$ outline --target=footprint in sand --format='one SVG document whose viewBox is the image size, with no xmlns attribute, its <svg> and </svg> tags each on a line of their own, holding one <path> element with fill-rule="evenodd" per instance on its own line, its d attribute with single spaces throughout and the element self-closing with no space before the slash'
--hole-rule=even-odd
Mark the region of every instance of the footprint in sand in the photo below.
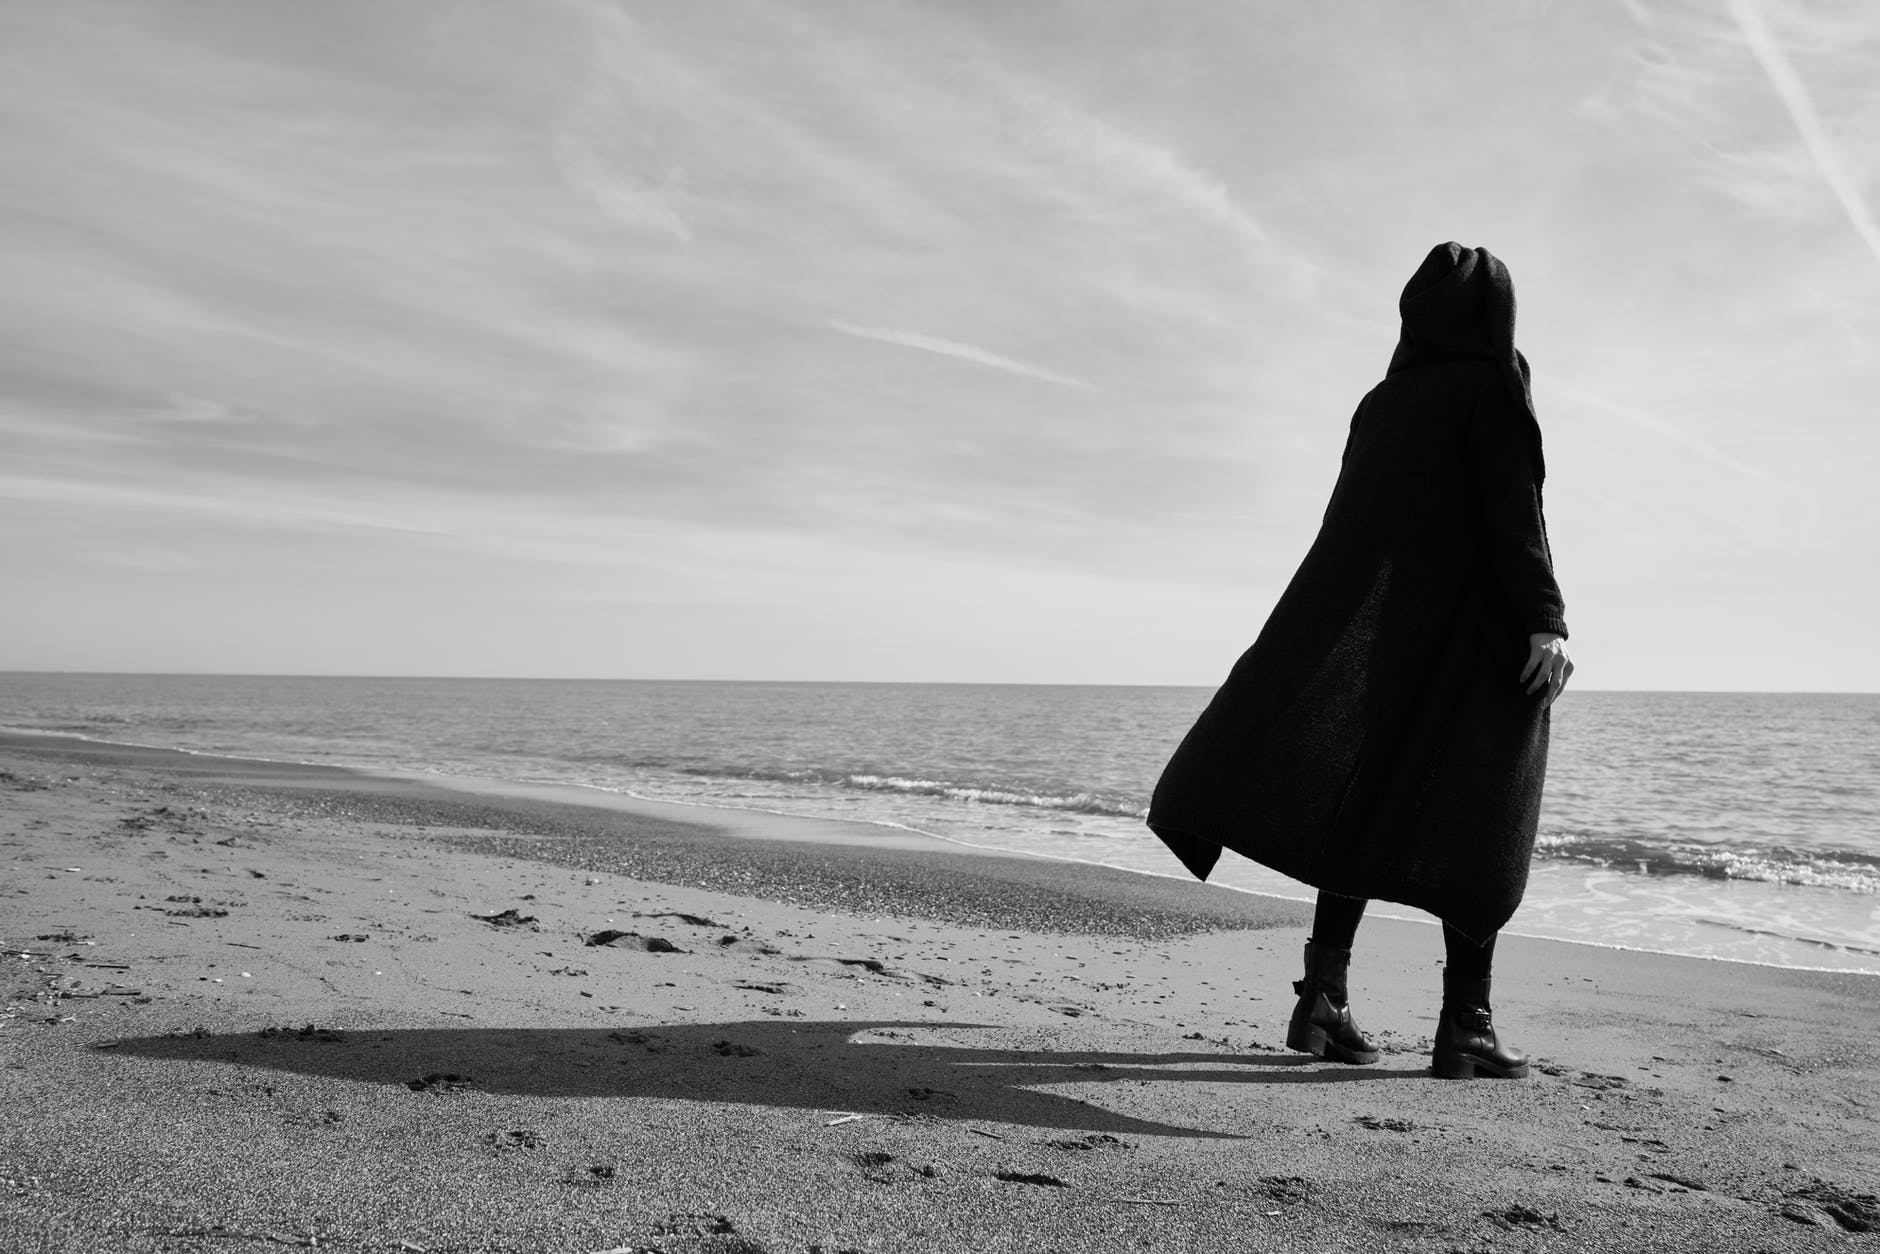
<svg viewBox="0 0 1880 1254">
<path fill-rule="evenodd" d="M 1483 1217 L 1490 1219 L 1496 1226 L 1506 1230 L 1521 1229 L 1531 1231 L 1553 1230 L 1558 1232 L 1566 1230 L 1557 1212 L 1544 1213 L 1522 1204 L 1514 1204 L 1501 1209 L 1482 1212 Z"/>
<path fill-rule="evenodd" d="M 616 1178 L 616 1169 L 612 1164 L 594 1163 L 578 1169 L 572 1169 L 562 1182 L 579 1188 L 598 1189 L 612 1186 Z"/>
<path fill-rule="evenodd" d="M 904 1161 L 889 1153 L 877 1151 L 865 1151 L 849 1155 L 850 1161 L 862 1169 L 865 1178 L 873 1183 L 884 1184 L 906 1183 L 918 1178 L 937 1179 L 944 1173 L 937 1164 L 915 1164 Z"/>
<path fill-rule="evenodd" d="M 666 1046 L 661 1039 L 655 1036 L 635 1031 L 608 1033 L 608 1039 L 624 1044 L 640 1047 L 650 1054 L 664 1052 Z"/>
<path fill-rule="evenodd" d="M 656 1238 L 695 1238 L 728 1237 L 737 1235 L 737 1228 L 729 1218 L 717 1213 L 690 1212 L 670 1214 L 653 1226 Z"/>
<path fill-rule="evenodd" d="M 1306 1178 L 1294 1176 L 1262 1176 L 1258 1182 L 1257 1187 L 1260 1194 L 1268 1200 L 1288 1204 L 1304 1203 L 1309 1199 L 1310 1183 Z"/>
<path fill-rule="evenodd" d="M 689 952 L 660 937 L 654 936 L 643 936 L 637 932 L 605 929 L 584 938 L 584 944 L 589 947 L 607 947 L 633 949 L 651 953 L 684 954 Z"/>
<path fill-rule="evenodd" d="M 715 945 L 718 951 L 724 953 L 753 954 L 765 956 L 775 956 L 783 953 L 780 949 L 751 937 L 727 933 L 716 940 Z"/>
<path fill-rule="evenodd" d="M 721 1040 L 713 1044 L 713 1051 L 724 1057 L 753 1057 L 760 1056 L 762 1051 L 749 1046 L 727 1040 Z"/>
<path fill-rule="evenodd" d="M 346 1039 L 341 1031 L 319 1027 L 311 1022 L 298 1029 L 286 1027 L 268 1027 L 261 1030 L 258 1034 L 261 1038 L 279 1040 L 314 1041 L 333 1043 L 340 1043 Z"/>
<path fill-rule="evenodd" d="M 829 955 L 792 955 L 789 960 L 795 962 L 812 963 L 830 963 L 849 968 L 858 968 L 873 974 L 896 980 L 916 979 L 928 985 L 937 987 L 950 986 L 953 982 L 943 978 L 922 972 L 912 972 L 894 968 L 879 960 L 870 958 L 852 958 Z"/>
<path fill-rule="evenodd" d="M 1793 1221 L 1825 1227 L 1831 1223 L 1849 1233 L 1880 1233 L 1880 1198 L 1871 1193 L 1858 1192 L 1821 1180 L 1816 1180 L 1802 1188 L 1790 1190 L 1776 1207 L 1776 1213 Z"/>
<path fill-rule="evenodd" d="M 958 1099 L 957 1093 L 925 1087 L 912 1087 L 907 1089 L 908 1095 L 915 1100 L 948 1104 L 956 1103 Z"/>
</svg>

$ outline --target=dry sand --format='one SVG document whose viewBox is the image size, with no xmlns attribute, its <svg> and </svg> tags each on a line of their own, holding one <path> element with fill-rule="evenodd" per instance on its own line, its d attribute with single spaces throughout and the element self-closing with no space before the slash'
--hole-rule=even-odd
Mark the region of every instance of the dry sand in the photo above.
<svg viewBox="0 0 1880 1254">
<path fill-rule="evenodd" d="M 343 772 L 0 736 L 0 1110 L 0 1250 L 264 1249 L 597 1251 L 1494 1250 L 1808 1250 L 1880 1245 L 1879 978 L 1759 968 L 1506 937 L 1498 960 L 1497 1023 L 1541 1064 L 1528 1081 L 1439 1082 L 1426 1072 L 1440 980 L 1441 934 L 1432 926 L 1373 919 L 1361 930 L 1353 993 L 1360 1020 L 1386 1043 L 1377 1067 L 1330 1066 L 1280 1049 L 1307 917 L 1299 904 L 1053 861 L 962 853 L 911 839 L 872 849 L 825 825 L 681 824 L 648 809 L 458 791 Z"/>
</svg>

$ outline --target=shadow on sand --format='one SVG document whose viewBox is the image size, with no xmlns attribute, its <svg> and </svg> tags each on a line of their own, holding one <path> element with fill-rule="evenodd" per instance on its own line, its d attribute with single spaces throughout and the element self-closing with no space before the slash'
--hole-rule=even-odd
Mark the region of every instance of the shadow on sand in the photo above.
<svg viewBox="0 0 1880 1254">
<path fill-rule="evenodd" d="M 1075 1131 L 1234 1139 L 1228 1134 L 1135 1119 L 1051 1090 L 1047 1086 L 1127 1083 L 1182 1084 L 1325 1083 L 1417 1078 L 1424 1073 L 1371 1067 L 1331 1067 L 1297 1054 L 1142 1053 L 993 1049 L 930 1042 L 929 1033 L 970 1031 L 985 1025 L 886 1021 L 763 1020 L 704 1024 L 546 1029 L 499 1028 L 366 1030 L 271 1029 L 258 1033 L 194 1033 L 123 1039 L 111 1053 L 182 1062 L 228 1062 L 417 1091 L 459 1088 L 488 1093 L 572 1098 L 643 1097 L 804 1108 L 827 1112 L 930 1116 L 947 1120 L 985 1120 Z"/>
</svg>

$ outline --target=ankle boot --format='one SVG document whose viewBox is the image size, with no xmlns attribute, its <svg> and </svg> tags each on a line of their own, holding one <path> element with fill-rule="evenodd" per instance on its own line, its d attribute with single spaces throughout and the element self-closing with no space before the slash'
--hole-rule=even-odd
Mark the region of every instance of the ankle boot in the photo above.
<svg viewBox="0 0 1880 1254">
<path fill-rule="evenodd" d="M 1433 1047 L 1432 1072 L 1441 1078 L 1466 1079 L 1481 1076 L 1500 1078 L 1524 1078 L 1528 1073 L 1527 1055 L 1500 1042 L 1493 1024 L 1489 998 L 1490 979 L 1454 980 L 1445 970 L 1443 1005 Z"/>
<path fill-rule="evenodd" d="M 1377 1046 L 1355 1025 L 1348 1005 L 1347 978 L 1350 950 L 1328 948 L 1309 941 L 1305 947 L 1305 979 L 1293 983 L 1300 998 L 1292 1014 L 1286 1042 L 1289 1049 L 1352 1064 L 1372 1064 L 1380 1058 Z"/>
</svg>

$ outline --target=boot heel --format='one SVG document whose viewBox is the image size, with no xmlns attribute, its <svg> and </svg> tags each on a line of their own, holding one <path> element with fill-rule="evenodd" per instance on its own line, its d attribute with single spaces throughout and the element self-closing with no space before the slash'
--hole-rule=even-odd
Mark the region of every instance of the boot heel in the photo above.
<svg viewBox="0 0 1880 1254">
<path fill-rule="evenodd" d="M 1491 1078 L 1496 1079 L 1521 1079 L 1528 1077 L 1529 1069 L 1525 1061 L 1506 1066 L 1497 1065 L 1494 1061 L 1467 1055 L 1439 1056 L 1432 1057 L 1432 1071 L 1438 1078 L 1455 1079 Z"/>
<path fill-rule="evenodd" d="M 1320 1057 L 1325 1057 L 1328 1050 L 1328 1036 L 1324 1030 L 1309 1023 L 1295 1021 L 1290 1025 L 1286 1041 L 1287 1049 Z"/>
<path fill-rule="evenodd" d="M 1437 1054 L 1432 1057 L 1432 1072 L 1437 1078 L 1466 1080 L 1475 1078 L 1476 1070 L 1474 1062 L 1466 1056 Z"/>
</svg>

